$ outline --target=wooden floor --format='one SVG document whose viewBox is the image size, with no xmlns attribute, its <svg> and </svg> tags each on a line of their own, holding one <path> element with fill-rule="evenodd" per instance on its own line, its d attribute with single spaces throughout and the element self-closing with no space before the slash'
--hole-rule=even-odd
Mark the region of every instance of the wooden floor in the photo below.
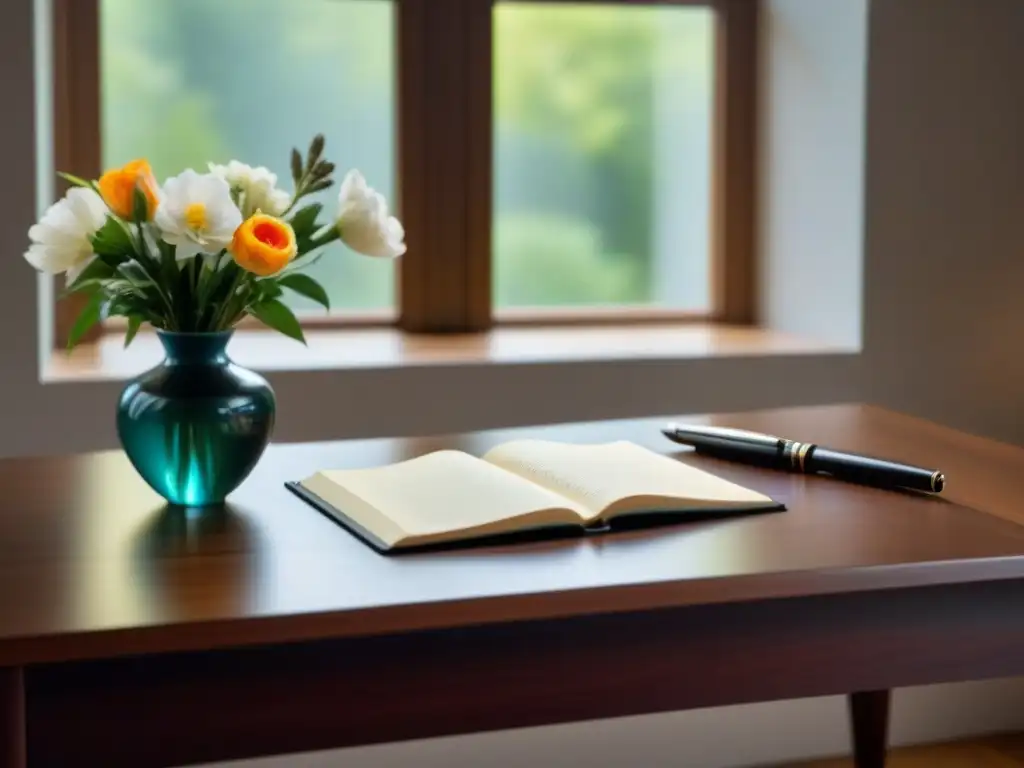
<svg viewBox="0 0 1024 768">
<path fill-rule="evenodd" d="M 1024 734 L 987 737 L 963 742 L 929 746 L 894 749 L 887 762 L 887 768 L 1024 768 Z M 837 758 L 775 767 L 778 768 L 851 768 L 853 764 L 850 758 Z"/>
</svg>

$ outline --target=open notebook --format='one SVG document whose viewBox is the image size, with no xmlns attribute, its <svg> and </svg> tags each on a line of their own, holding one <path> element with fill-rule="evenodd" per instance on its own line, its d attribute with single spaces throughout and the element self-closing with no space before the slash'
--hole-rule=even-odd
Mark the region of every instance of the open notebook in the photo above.
<svg viewBox="0 0 1024 768">
<path fill-rule="evenodd" d="M 380 468 L 322 471 L 287 487 L 382 552 L 389 552 L 532 532 L 609 530 L 625 518 L 640 523 L 703 513 L 751 512 L 784 509 L 771 498 L 627 441 L 587 446 L 536 440 L 518 440 L 500 445 L 479 459 L 460 451 L 444 450 Z"/>
</svg>

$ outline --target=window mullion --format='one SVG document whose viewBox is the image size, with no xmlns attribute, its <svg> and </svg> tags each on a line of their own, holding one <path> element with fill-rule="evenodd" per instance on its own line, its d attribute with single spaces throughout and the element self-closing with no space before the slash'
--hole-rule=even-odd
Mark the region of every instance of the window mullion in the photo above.
<svg viewBox="0 0 1024 768">
<path fill-rule="evenodd" d="M 490 2 L 475 0 L 398 0 L 399 160 L 400 205 L 407 232 L 408 252 L 401 262 L 400 323 L 405 330 L 424 332 L 480 330 L 490 324 L 490 245 L 491 113 Z"/>
<path fill-rule="evenodd" d="M 493 3 L 489 0 L 465 0 L 467 16 L 467 39 L 465 69 L 468 75 L 466 102 L 467 149 L 466 234 L 467 291 L 466 330 L 483 330 L 492 326 L 492 253 L 494 104 L 493 99 Z"/>
<path fill-rule="evenodd" d="M 712 315 L 718 321 L 739 324 L 755 323 L 757 319 L 755 261 L 756 144 L 757 140 L 756 113 L 758 1 L 754 0 L 716 0 L 717 20 L 715 106 L 713 139 L 712 244 Z"/>
<path fill-rule="evenodd" d="M 53 0 L 52 15 L 53 39 L 52 45 L 53 97 L 53 161 L 55 169 L 86 178 L 98 178 L 101 170 L 100 53 L 99 0 Z M 53 346 L 63 349 L 75 319 L 86 303 L 84 295 L 70 295 L 54 303 Z M 97 324 L 83 337 L 82 341 L 93 341 L 101 335 L 101 328 Z M 55 297 L 65 288 L 62 275 L 55 280 Z M 67 186 L 62 180 L 56 180 L 58 196 L 62 196 Z"/>
</svg>

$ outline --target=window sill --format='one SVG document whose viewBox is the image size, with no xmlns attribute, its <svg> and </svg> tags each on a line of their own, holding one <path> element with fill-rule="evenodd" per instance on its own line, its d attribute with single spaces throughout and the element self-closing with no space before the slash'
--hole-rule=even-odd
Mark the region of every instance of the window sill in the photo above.
<svg viewBox="0 0 1024 768">
<path fill-rule="evenodd" d="M 416 367 L 613 362 L 627 360 L 651 361 L 800 355 L 856 352 L 848 348 L 757 328 L 702 324 L 669 324 L 574 327 L 506 327 L 479 334 L 439 335 L 408 334 L 393 328 L 308 331 L 308 348 L 272 331 L 238 330 L 228 349 L 236 363 L 260 371 L 319 371 L 335 369 L 390 369 Z M 129 349 L 123 349 L 122 335 L 112 334 L 68 353 L 56 350 L 43 368 L 44 382 L 124 380 L 158 363 L 163 354 L 155 334 L 141 332 Z"/>
</svg>

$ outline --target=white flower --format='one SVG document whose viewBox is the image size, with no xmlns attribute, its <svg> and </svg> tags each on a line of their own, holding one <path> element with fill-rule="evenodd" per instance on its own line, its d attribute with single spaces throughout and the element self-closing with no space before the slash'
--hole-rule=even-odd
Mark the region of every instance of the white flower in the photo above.
<svg viewBox="0 0 1024 768">
<path fill-rule="evenodd" d="M 217 254 L 230 244 L 235 231 L 242 222 L 242 215 L 232 199 L 229 185 L 224 179 L 212 174 L 201 175 L 192 170 L 186 170 L 178 176 L 167 180 L 161 192 L 161 200 L 155 216 L 155 222 L 166 242 L 177 247 L 177 259 L 190 258 L 198 253 Z"/>
<path fill-rule="evenodd" d="M 37 270 L 52 274 L 66 273 L 66 280 L 69 285 L 95 257 L 90 239 L 106 223 L 109 208 L 92 188 L 76 187 L 68 191 L 66 197 L 50 206 L 41 218 L 40 222 L 29 229 L 29 237 L 32 242 L 24 257 Z"/>
<path fill-rule="evenodd" d="M 359 171 L 353 170 L 348 173 L 340 188 L 337 226 L 341 239 L 349 248 L 364 255 L 383 258 L 393 258 L 405 254 L 404 230 L 397 218 L 389 215 L 387 203 L 383 195 L 370 188 Z"/>
<path fill-rule="evenodd" d="M 242 193 L 240 201 L 244 216 L 247 218 L 258 211 L 273 216 L 280 216 L 288 207 L 291 201 L 291 194 L 276 188 L 278 177 L 265 167 L 253 167 L 232 159 L 227 165 L 209 164 L 210 171 L 215 175 L 225 179 L 233 190 L 237 190 Z"/>
</svg>

